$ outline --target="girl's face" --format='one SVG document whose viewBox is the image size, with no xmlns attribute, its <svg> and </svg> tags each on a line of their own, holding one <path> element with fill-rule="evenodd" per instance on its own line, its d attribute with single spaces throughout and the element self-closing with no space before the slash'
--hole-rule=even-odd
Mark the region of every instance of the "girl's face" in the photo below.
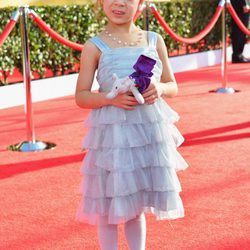
<svg viewBox="0 0 250 250">
<path fill-rule="evenodd" d="M 124 24 L 128 23 L 133 20 L 133 18 L 138 8 L 140 0 L 103 0 L 103 9 L 110 22 L 111 22 L 115 24 Z"/>
</svg>

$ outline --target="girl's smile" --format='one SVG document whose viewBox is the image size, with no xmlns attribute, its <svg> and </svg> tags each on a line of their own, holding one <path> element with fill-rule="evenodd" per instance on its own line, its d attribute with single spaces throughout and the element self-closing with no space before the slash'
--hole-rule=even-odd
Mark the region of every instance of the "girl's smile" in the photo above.
<svg viewBox="0 0 250 250">
<path fill-rule="evenodd" d="M 117 16 L 121 16 L 125 15 L 125 11 L 117 10 L 112 10 L 112 13 Z"/>
</svg>

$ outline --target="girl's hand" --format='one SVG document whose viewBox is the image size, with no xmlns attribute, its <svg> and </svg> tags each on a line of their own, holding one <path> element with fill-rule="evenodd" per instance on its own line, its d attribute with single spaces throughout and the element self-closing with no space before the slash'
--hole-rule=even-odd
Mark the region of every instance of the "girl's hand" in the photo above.
<svg viewBox="0 0 250 250">
<path fill-rule="evenodd" d="M 144 91 L 143 95 L 145 102 L 145 104 L 151 105 L 151 104 L 155 103 L 156 100 L 160 98 L 163 93 L 161 88 L 160 84 L 159 84 L 152 82 L 151 82 L 148 88 Z"/>
<path fill-rule="evenodd" d="M 131 95 L 131 92 L 127 92 L 127 93 L 118 94 L 115 98 L 111 99 L 110 100 L 111 103 L 110 104 L 114 106 L 128 110 L 133 110 L 134 108 L 134 106 L 138 105 L 138 103 L 136 99 L 135 99 L 133 95 Z"/>
</svg>

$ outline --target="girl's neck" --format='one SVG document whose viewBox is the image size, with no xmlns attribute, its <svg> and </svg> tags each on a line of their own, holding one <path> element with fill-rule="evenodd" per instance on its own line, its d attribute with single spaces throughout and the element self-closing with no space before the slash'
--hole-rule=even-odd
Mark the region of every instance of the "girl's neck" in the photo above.
<svg viewBox="0 0 250 250">
<path fill-rule="evenodd" d="M 123 33 L 130 34 L 137 30 L 137 28 L 134 23 L 129 24 L 125 25 L 126 24 L 122 25 L 117 25 L 109 23 L 106 28 L 109 32 L 120 34 Z"/>
</svg>

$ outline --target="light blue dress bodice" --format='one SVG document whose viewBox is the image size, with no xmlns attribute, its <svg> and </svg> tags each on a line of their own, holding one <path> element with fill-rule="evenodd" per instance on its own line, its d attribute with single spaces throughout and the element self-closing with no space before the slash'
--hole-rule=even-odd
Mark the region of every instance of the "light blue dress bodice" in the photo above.
<svg viewBox="0 0 250 250">
<path fill-rule="evenodd" d="M 136 62 L 139 56 L 143 54 L 148 56 L 156 60 L 156 65 L 154 66 L 153 73 L 154 78 L 159 82 L 161 77 L 162 71 L 162 64 L 159 58 L 156 48 L 157 38 L 157 33 L 149 31 L 148 34 L 148 47 L 130 47 L 110 48 L 102 39 L 97 36 L 90 39 L 90 41 L 96 45 L 102 53 L 101 54 L 97 71 L 97 80 L 101 89 L 98 90 L 102 91 L 107 92 L 111 90 L 113 81 L 112 78 L 112 74 L 116 73 L 119 78 L 123 78 L 129 75 L 134 72 L 133 66 Z"/>
</svg>

